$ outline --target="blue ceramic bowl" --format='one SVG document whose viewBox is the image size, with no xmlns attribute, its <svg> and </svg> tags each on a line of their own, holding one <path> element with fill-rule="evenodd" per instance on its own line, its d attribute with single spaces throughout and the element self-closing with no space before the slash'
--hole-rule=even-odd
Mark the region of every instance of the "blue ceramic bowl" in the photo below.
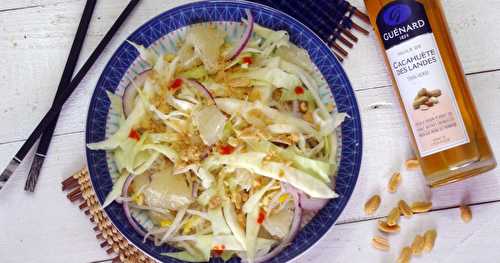
<svg viewBox="0 0 500 263">
<path fill-rule="evenodd" d="M 341 66 L 327 45 L 307 27 L 293 18 L 277 10 L 261 5 L 248 2 L 224 1 L 203 1 L 177 7 L 154 18 L 135 31 L 127 40 L 151 47 L 158 52 L 175 50 L 175 39 L 181 37 L 187 26 L 198 23 L 226 23 L 234 35 L 238 35 L 238 24 L 245 15 L 244 9 L 250 9 L 258 23 L 271 29 L 288 31 L 292 42 L 308 51 L 317 68 L 318 81 L 324 83 L 319 91 L 323 101 L 331 101 L 332 95 L 339 111 L 348 113 L 350 118 L 343 123 L 339 136 L 340 164 L 337 172 L 335 190 L 340 197 L 329 202 L 299 233 L 291 244 L 270 262 L 286 262 L 298 256 L 312 246 L 332 227 L 347 203 L 354 189 L 360 168 L 362 149 L 361 121 L 355 95 L 347 77 Z M 113 119 L 113 114 L 110 110 L 110 104 L 105 91 L 121 94 L 129 79 L 146 67 L 138 59 L 138 52 L 129 44 L 124 42 L 113 55 L 107 64 L 98 82 L 92 97 L 87 120 L 86 143 L 102 141 L 115 131 L 118 125 Z M 94 151 L 87 149 L 86 154 L 91 180 L 98 199 L 102 203 L 112 187 L 112 183 L 117 173 L 113 161 L 105 151 Z M 130 242 L 149 255 L 162 262 L 181 262 L 160 254 L 164 252 L 170 252 L 174 249 L 166 246 L 156 247 L 151 241 L 143 242 L 143 237 L 136 233 L 126 219 L 121 205 L 113 203 L 104 210 L 117 228 Z M 239 258 L 234 258 L 229 262 L 239 262 Z M 214 259 L 210 262 L 223 262 L 219 259 Z"/>
</svg>

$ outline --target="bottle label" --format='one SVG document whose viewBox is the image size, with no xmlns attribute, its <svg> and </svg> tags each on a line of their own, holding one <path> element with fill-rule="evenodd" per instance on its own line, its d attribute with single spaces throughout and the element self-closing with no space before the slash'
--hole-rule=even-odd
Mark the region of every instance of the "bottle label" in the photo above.
<svg viewBox="0 0 500 263">
<path fill-rule="evenodd" d="M 470 141 L 446 71 L 431 27 L 423 5 L 415 0 L 396 0 L 384 6 L 377 17 L 377 23 L 383 44 L 407 114 L 421 158 L 426 156 L 471 142 Z"/>
</svg>

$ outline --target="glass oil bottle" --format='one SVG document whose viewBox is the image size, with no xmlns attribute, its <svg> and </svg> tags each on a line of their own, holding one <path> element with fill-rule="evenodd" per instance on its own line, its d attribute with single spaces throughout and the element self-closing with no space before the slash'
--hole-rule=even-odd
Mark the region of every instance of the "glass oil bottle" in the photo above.
<svg viewBox="0 0 500 263">
<path fill-rule="evenodd" d="M 447 26 L 440 0 L 365 0 L 366 7 L 376 34 L 385 54 L 386 63 L 393 78 L 393 86 L 401 104 L 412 140 L 412 144 L 424 174 L 430 186 L 435 187 L 462 180 L 495 168 L 496 162 L 478 114 Z"/>
</svg>

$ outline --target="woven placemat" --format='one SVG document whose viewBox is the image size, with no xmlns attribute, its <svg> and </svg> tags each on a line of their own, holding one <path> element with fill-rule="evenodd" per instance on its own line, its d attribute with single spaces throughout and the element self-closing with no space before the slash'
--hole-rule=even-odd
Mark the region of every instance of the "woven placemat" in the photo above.
<svg viewBox="0 0 500 263">
<path fill-rule="evenodd" d="M 88 170 L 85 168 L 62 181 L 62 187 L 63 191 L 69 191 L 67 198 L 72 202 L 78 204 L 79 209 L 82 210 L 89 219 L 96 226 L 92 229 L 96 234 L 96 238 L 101 242 L 100 245 L 109 254 L 113 257 L 112 262 L 154 263 L 156 261 L 143 253 L 127 240 L 115 227 L 105 213 L 104 213 L 92 187 Z"/>
</svg>

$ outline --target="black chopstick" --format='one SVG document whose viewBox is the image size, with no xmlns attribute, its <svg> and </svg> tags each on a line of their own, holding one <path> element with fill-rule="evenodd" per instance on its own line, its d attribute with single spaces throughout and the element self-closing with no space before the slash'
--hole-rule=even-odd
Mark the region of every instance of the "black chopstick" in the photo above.
<svg viewBox="0 0 500 263">
<path fill-rule="evenodd" d="M 353 15 L 359 16 L 364 20 L 366 19 L 361 12 L 344 0 L 334 0 L 318 1 L 314 0 L 302 1 L 276 0 L 251 0 L 251 1 L 267 5 L 282 11 L 296 18 L 310 28 L 331 47 L 333 52 L 341 63 L 348 55 L 348 51 L 342 46 L 337 41 L 350 48 L 354 48 L 354 43 L 358 41 L 357 37 L 350 31 L 353 28 L 359 31 L 363 30 L 360 26 L 354 23 L 351 19 Z M 364 34 L 368 31 L 365 30 L 361 32 Z"/>
<path fill-rule="evenodd" d="M 105 48 L 133 10 L 140 0 L 131 0 L 127 6 L 109 30 L 85 63 L 75 76 L 69 85 L 62 90 L 60 94 L 55 100 L 51 107 L 24 143 L 5 169 L 0 176 L 0 190 L 4 187 L 6 183 L 37 140 L 50 125 L 53 120 L 58 116 L 65 102 L 83 79 Z"/>
<path fill-rule="evenodd" d="M 64 87 L 65 88 L 70 83 L 82 48 L 93 13 L 97 0 L 87 0 L 75 37 L 73 41 L 63 73 L 59 83 L 55 98 L 59 97 Z M 36 151 L 25 185 L 25 191 L 34 192 L 44 160 L 51 142 L 52 137 L 59 115 L 59 113 L 43 133 Z"/>
</svg>

